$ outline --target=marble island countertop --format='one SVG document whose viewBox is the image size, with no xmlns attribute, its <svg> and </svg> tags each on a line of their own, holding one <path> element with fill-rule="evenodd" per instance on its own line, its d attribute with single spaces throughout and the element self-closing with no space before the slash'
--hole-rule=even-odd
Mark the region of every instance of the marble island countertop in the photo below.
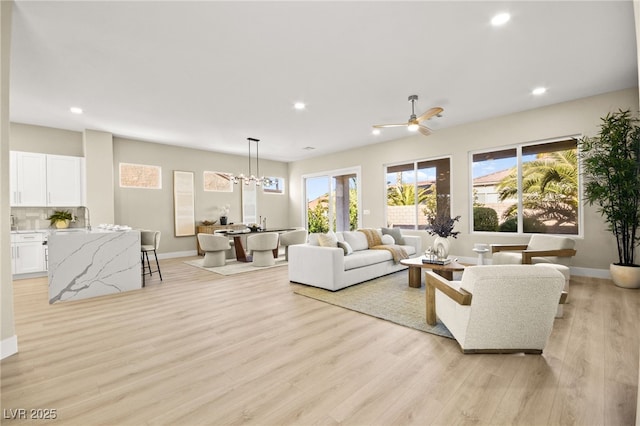
<svg viewBox="0 0 640 426">
<path fill-rule="evenodd" d="M 11 230 L 10 233 L 15 234 L 42 233 L 50 235 L 60 235 L 80 233 L 85 234 L 99 233 L 114 232 L 123 232 L 132 231 L 133 229 L 129 227 L 111 228 L 102 228 L 99 227 L 95 228 L 66 228 L 62 229 L 50 228 L 43 229 L 21 230 Z"/>
<path fill-rule="evenodd" d="M 48 237 L 49 255 L 49 303 L 77 300 L 138 289 L 142 288 L 140 250 L 140 231 L 133 230 L 84 229 L 51 230 Z"/>
<path fill-rule="evenodd" d="M 105 233 L 128 232 L 133 230 L 131 229 L 118 229 L 120 230 L 111 229 L 91 228 L 93 229 L 83 228 L 68 228 L 66 229 L 53 229 L 49 231 L 49 235 L 60 235 L 83 234 L 98 234 Z"/>
</svg>

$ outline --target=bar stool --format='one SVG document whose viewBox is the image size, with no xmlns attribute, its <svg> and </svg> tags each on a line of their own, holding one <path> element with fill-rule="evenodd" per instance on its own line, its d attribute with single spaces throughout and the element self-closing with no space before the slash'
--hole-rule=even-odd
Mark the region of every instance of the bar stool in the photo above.
<svg viewBox="0 0 640 426">
<path fill-rule="evenodd" d="M 147 274 L 151 276 L 153 272 L 158 272 L 161 281 L 162 281 L 162 277 L 157 255 L 157 248 L 158 250 L 161 235 L 160 231 L 141 230 L 141 255 L 142 269 L 143 283 L 142 287 L 145 287 L 145 277 Z M 151 268 L 148 253 L 152 251 L 154 253 L 157 269 L 153 271 Z M 146 260 L 146 267 L 145 264 L 145 258 Z"/>
</svg>

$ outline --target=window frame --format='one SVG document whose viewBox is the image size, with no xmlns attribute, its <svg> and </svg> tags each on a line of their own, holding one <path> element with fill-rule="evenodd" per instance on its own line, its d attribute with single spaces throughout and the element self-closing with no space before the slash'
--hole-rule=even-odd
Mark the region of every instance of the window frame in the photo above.
<svg viewBox="0 0 640 426">
<path fill-rule="evenodd" d="M 264 185 L 262 186 L 262 190 L 263 194 L 272 195 L 285 195 L 286 193 L 286 181 L 284 177 L 281 177 L 271 176 L 267 178 L 271 179 L 269 180 L 277 180 L 281 182 L 282 183 L 282 187 L 280 191 L 275 191 L 267 189 L 266 189 Z"/>
<path fill-rule="evenodd" d="M 358 221 L 358 228 L 362 228 L 362 218 L 363 214 L 362 203 L 362 177 L 361 166 L 356 166 L 344 168 L 317 172 L 301 175 L 302 199 L 301 219 L 306 229 L 309 229 L 308 218 L 307 184 L 306 180 L 312 178 L 327 177 L 329 181 L 329 185 L 328 187 L 330 200 L 331 198 L 332 182 L 335 177 L 352 174 L 356 174 L 357 201 Z M 335 216 L 334 206 L 331 200 L 329 203 L 329 228 L 335 232 L 332 228 L 333 220 Z"/>
<path fill-rule="evenodd" d="M 416 173 L 414 185 L 414 191 L 416 198 L 418 195 L 417 187 L 418 179 L 417 172 L 420 170 L 419 165 L 420 163 L 433 162 L 440 160 L 448 160 L 449 164 L 449 196 L 448 200 L 449 206 L 449 215 L 454 209 L 454 203 L 452 191 L 454 179 L 453 162 L 452 155 L 441 155 L 441 156 L 422 158 L 411 160 L 404 160 L 391 163 L 387 163 L 383 164 L 383 197 L 384 203 L 383 216 L 386 226 L 388 226 L 388 189 L 387 176 L 389 168 L 413 164 L 413 171 Z M 416 200 L 414 212 L 415 218 L 414 229 L 402 228 L 405 229 L 415 231 L 425 231 L 428 229 L 421 229 L 419 221 L 420 205 Z"/>
<path fill-rule="evenodd" d="M 583 189 L 582 170 L 582 163 L 580 153 L 580 147 L 581 133 L 551 138 L 518 143 L 471 151 L 468 152 L 468 183 L 469 211 L 469 235 L 476 235 L 501 236 L 507 237 L 511 236 L 515 237 L 530 236 L 535 234 L 559 236 L 574 238 L 584 238 L 584 204 L 582 200 Z M 577 216 L 578 234 L 543 233 L 527 232 L 523 232 L 523 208 L 522 185 L 523 159 L 523 149 L 530 146 L 552 144 L 554 143 L 565 142 L 572 139 L 576 141 L 576 145 L 578 185 L 578 209 Z M 518 227 L 516 232 L 484 231 L 478 231 L 474 230 L 473 210 L 474 185 L 473 168 L 474 163 L 473 157 L 479 154 L 511 150 L 515 148 L 516 154 L 516 163 L 518 179 L 517 184 L 518 199 L 517 200 L 517 221 Z"/>
</svg>

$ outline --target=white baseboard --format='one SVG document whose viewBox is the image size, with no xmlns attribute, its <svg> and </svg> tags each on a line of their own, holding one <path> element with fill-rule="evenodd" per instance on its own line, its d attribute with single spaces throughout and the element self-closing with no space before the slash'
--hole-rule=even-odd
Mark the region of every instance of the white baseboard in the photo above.
<svg viewBox="0 0 640 426">
<path fill-rule="evenodd" d="M 197 254 L 197 250 L 188 250 L 190 251 L 173 252 L 158 254 L 158 258 L 161 259 L 175 258 L 196 256 Z"/>
<path fill-rule="evenodd" d="M 609 269 L 600 269 L 577 267 L 573 267 L 573 265 L 570 269 L 571 274 L 577 276 L 592 277 L 597 278 L 608 279 L 612 279 L 610 273 Z"/>
<path fill-rule="evenodd" d="M 18 351 L 18 347 L 17 336 L 15 335 L 8 338 L 0 341 L 0 359 L 3 359 L 12 355 L 16 354 Z"/>
</svg>

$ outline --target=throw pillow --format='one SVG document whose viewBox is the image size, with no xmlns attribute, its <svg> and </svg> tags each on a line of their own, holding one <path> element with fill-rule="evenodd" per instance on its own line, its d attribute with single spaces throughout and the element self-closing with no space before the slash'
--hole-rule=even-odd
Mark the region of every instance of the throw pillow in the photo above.
<svg viewBox="0 0 640 426">
<path fill-rule="evenodd" d="M 321 247 L 337 247 L 338 240 L 337 237 L 333 231 L 329 231 L 325 234 L 318 234 L 318 242 Z"/>
<path fill-rule="evenodd" d="M 381 228 L 382 234 L 384 235 L 388 235 L 392 236 L 395 242 L 395 244 L 400 245 L 404 245 L 405 243 L 404 239 L 402 236 L 400 228 Z"/>
<path fill-rule="evenodd" d="M 318 235 L 321 235 L 318 233 L 310 233 L 308 237 L 308 243 L 309 245 L 318 246 L 320 245 L 318 241 Z"/>
<path fill-rule="evenodd" d="M 386 234 L 382 236 L 381 240 L 383 245 L 395 245 L 395 241 L 393 237 L 390 235 Z"/>
<path fill-rule="evenodd" d="M 338 247 L 343 249 L 345 257 L 353 253 L 353 250 L 350 244 L 346 242 L 344 242 L 338 241 L 337 245 Z"/>
<path fill-rule="evenodd" d="M 353 250 L 355 252 L 369 249 L 367 239 L 364 233 L 356 231 L 345 231 L 341 234 L 343 234 L 345 242 L 349 243 Z"/>
</svg>

